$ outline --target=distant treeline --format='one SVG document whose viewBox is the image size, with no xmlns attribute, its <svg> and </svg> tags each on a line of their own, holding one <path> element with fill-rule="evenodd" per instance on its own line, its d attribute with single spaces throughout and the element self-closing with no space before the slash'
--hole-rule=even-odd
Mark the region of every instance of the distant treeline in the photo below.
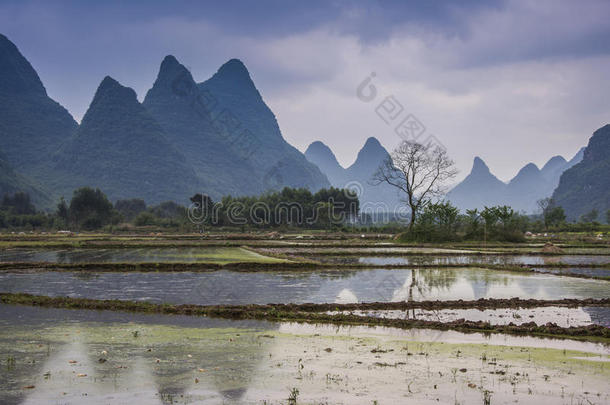
<svg viewBox="0 0 610 405">
<path fill-rule="evenodd" d="M 21 192 L 4 196 L 0 208 L 0 228 L 18 230 L 99 230 L 110 231 L 142 228 L 188 231 L 215 229 L 263 229 L 290 228 L 377 231 L 401 232 L 409 219 L 390 215 L 386 217 L 391 219 L 381 224 L 374 224 L 373 218 L 381 219 L 382 215 L 361 212 L 357 196 L 349 190 L 333 188 L 321 190 L 315 193 L 303 188 L 296 189 L 287 187 L 280 191 L 266 193 L 259 196 L 241 197 L 228 196 L 216 202 L 203 193 L 195 195 L 183 205 L 170 201 L 148 207 L 143 199 L 130 199 L 118 200 L 113 204 L 101 190 L 85 187 L 75 190 L 69 203 L 62 198 L 53 213 L 37 211 L 28 194 Z M 598 222 L 602 220 L 598 212 L 591 212 L 582 216 L 579 223 L 567 223 L 563 209 L 555 205 L 551 199 L 541 202 L 542 214 L 535 216 L 521 215 L 508 206 L 486 207 L 482 210 L 468 210 L 463 214 L 447 201 L 428 204 L 419 214 L 412 229 L 400 235 L 402 240 L 429 242 L 467 240 L 493 240 L 516 241 L 523 240 L 525 232 L 594 231 L 608 230 Z M 605 221 L 610 223 L 610 209 L 605 214 Z"/>
<path fill-rule="evenodd" d="M 303 188 L 292 188 L 286 187 L 278 192 L 269 192 L 259 196 L 241 197 L 228 196 L 215 203 L 207 196 L 199 194 L 193 196 L 188 210 L 189 220 L 193 223 L 202 225 L 264 227 L 292 226 L 307 228 L 327 228 L 335 226 L 341 226 L 347 222 L 357 218 L 359 211 L 359 201 L 355 193 L 349 190 L 336 188 L 322 189 L 315 193 Z"/>
<path fill-rule="evenodd" d="M 594 221 L 598 214 L 594 212 L 582 217 L 579 223 L 567 223 L 565 214 L 562 208 L 555 206 L 552 201 L 547 201 L 542 214 L 535 216 L 529 216 L 518 213 L 508 206 L 499 206 L 485 207 L 481 210 L 477 209 L 468 210 L 463 214 L 449 202 L 444 201 L 426 205 L 415 222 L 413 229 L 400 235 L 400 239 L 405 241 L 435 242 L 469 240 L 482 240 L 516 242 L 524 241 L 526 232 L 593 231 L 605 228 L 599 223 Z M 606 220 L 610 223 L 610 209 L 606 214 Z"/>
<path fill-rule="evenodd" d="M 499 240 L 511 242 L 521 242 L 524 238 L 524 234 L 532 225 L 528 217 L 517 213 L 511 208 L 507 206 L 486 207 L 482 210 L 475 209 L 466 211 L 466 214 L 460 214 L 459 210 L 448 202 L 441 202 L 427 205 L 417 219 L 415 225 L 411 231 L 401 235 L 401 239 L 411 241 L 435 242 L 465 240 Z"/>
<path fill-rule="evenodd" d="M 27 193 L 19 192 L 12 195 L 5 195 L 0 206 L 0 228 L 55 230 L 59 229 L 80 230 L 111 230 L 129 226 L 169 228 L 184 230 L 194 230 L 208 227 L 271 228 L 280 226 L 319 229 L 338 228 L 357 217 L 359 209 L 359 201 L 353 191 L 335 188 L 323 189 L 313 193 L 304 188 L 285 188 L 278 192 L 270 192 L 259 196 L 247 197 L 224 197 L 220 202 L 215 202 L 207 195 L 197 194 L 192 197 L 186 206 L 170 201 L 148 207 L 143 199 L 133 199 L 117 200 L 114 205 L 101 190 L 87 187 L 76 189 L 69 204 L 62 198 L 57 205 L 55 212 L 49 213 L 36 211 Z"/>
</svg>

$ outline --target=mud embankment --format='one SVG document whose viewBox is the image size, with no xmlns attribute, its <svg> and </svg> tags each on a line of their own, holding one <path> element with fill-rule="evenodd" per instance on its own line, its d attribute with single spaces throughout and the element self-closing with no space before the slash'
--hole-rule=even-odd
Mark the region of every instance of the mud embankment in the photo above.
<svg viewBox="0 0 610 405">
<path fill-rule="evenodd" d="M 539 306 L 610 306 L 610 299 L 596 300 L 558 300 L 550 301 L 512 299 L 508 300 L 446 301 L 435 301 L 391 303 L 345 304 L 300 304 L 221 306 L 175 305 L 116 300 L 98 300 L 79 298 L 37 296 L 26 294 L 14 294 L 2 293 L 0 297 L 0 302 L 6 304 L 73 309 L 103 310 L 213 317 L 229 319 L 251 319 L 282 322 L 326 323 L 340 325 L 361 325 L 391 327 L 403 329 L 422 328 L 444 330 L 454 330 L 467 333 L 498 333 L 592 340 L 610 343 L 610 329 L 599 325 L 594 325 L 575 327 L 561 327 L 553 323 L 538 325 L 534 322 L 521 324 L 495 325 L 482 321 L 470 321 L 462 319 L 450 322 L 442 322 L 425 320 L 381 318 L 346 314 L 328 314 L 320 311 L 341 311 L 374 309 L 449 308 L 489 308 Z"/>
</svg>

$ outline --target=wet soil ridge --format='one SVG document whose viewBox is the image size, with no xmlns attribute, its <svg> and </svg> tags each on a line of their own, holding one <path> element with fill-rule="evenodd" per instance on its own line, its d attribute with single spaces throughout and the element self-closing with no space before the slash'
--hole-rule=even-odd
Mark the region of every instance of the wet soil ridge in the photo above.
<svg viewBox="0 0 610 405">
<path fill-rule="evenodd" d="M 521 324 L 495 325 L 482 321 L 470 321 L 462 319 L 449 322 L 422 320 L 381 318 L 346 314 L 329 314 L 316 311 L 341 311 L 375 309 L 405 309 L 420 308 L 431 309 L 454 308 L 509 308 L 541 306 L 610 306 L 610 299 L 590 299 L 580 300 L 570 299 L 558 300 L 484 299 L 473 301 L 435 301 L 388 303 L 348 304 L 292 304 L 225 306 L 176 305 L 116 300 L 99 300 L 80 298 L 37 296 L 26 294 L 16 294 L 0 293 L 0 302 L 6 304 L 73 309 L 107 310 L 211 317 L 231 319 L 252 319 L 282 322 L 328 323 L 340 325 L 362 325 L 391 327 L 404 329 L 423 328 L 445 330 L 454 330 L 467 333 L 500 333 L 570 338 L 610 340 L 610 328 L 598 325 L 593 325 L 574 327 L 561 327 L 553 323 L 538 325 L 534 322 Z"/>
<path fill-rule="evenodd" d="M 411 301 L 389 302 L 349 303 L 344 304 L 330 303 L 278 304 L 222 306 L 207 306 L 210 308 L 214 307 L 231 308 L 243 308 L 265 310 L 272 309 L 286 311 L 318 312 L 337 311 L 396 310 L 405 310 L 418 309 L 431 310 L 454 309 L 501 309 L 506 308 L 515 309 L 549 307 L 561 307 L 574 308 L 586 306 L 610 307 L 610 298 L 598 299 L 589 298 L 585 299 L 571 299 L 547 300 L 512 298 L 508 299 L 482 298 L 477 300 Z"/>
</svg>

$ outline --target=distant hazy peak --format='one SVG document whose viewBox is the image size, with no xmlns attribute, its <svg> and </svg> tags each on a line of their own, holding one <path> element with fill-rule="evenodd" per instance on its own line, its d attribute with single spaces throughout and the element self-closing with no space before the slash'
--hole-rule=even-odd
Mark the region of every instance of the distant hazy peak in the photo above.
<svg viewBox="0 0 610 405">
<path fill-rule="evenodd" d="M 332 153 L 331 149 L 325 144 L 321 141 L 314 141 L 308 146 L 307 150 L 326 150 Z"/>
<path fill-rule="evenodd" d="M 387 151 L 375 137 L 369 137 L 358 153 L 355 162 L 347 170 L 369 170 L 372 165 L 375 170 L 388 155 Z"/>
<path fill-rule="evenodd" d="M 536 164 L 530 162 L 520 169 L 518 173 L 517 172 L 517 176 L 537 173 L 540 171 Z"/>
<path fill-rule="evenodd" d="M 340 171 L 345 170 L 338 161 L 335 155 L 327 145 L 320 141 L 316 141 L 309 145 L 309 146 L 305 152 L 305 157 L 314 164 L 318 165 L 323 172 L 330 178 L 334 178 L 337 173 L 334 171 Z"/>
<path fill-rule="evenodd" d="M 362 149 L 363 150 L 375 149 L 377 150 L 381 149 L 385 151 L 385 149 L 377 139 L 378 138 L 373 137 L 369 137 L 366 141 Z"/>
<path fill-rule="evenodd" d="M 541 171 L 545 171 L 552 170 L 563 166 L 568 163 L 567 162 L 564 157 L 558 155 L 551 158 L 550 158 L 542 168 Z"/>
<path fill-rule="evenodd" d="M 327 157 L 336 161 L 336 157 L 332 151 L 327 145 L 320 141 L 313 141 L 308 147 L 305 153 L 307 155 L 315 154 L 321 156 Z"/>
<path fill-rule="evenodd" d="M 490 173 L 490 169 L 487 165 L 480 157 L 476 156 L 474 159 L 473 164 L 471 171 L 471 174 L 478 173 Z"/>
<path fill-rule="evenodd" d="M 529 163 L 522 167 L 519 171 L 509 182 L 509 186 L 513 187 L 519 184 L 529 184 L 540 181 L 541 172 L 537 166 L 533 163 Z"/>
<path fill-rule="evenodd" d="M 375 137 L 369 137 L 363 146 L 360 150 L 357 157 L 356 161 L 361 158 L 368 156 L 378 156 L 382 155 L 384 156 L 388 154 L 387 151 Z"/>
</svg>

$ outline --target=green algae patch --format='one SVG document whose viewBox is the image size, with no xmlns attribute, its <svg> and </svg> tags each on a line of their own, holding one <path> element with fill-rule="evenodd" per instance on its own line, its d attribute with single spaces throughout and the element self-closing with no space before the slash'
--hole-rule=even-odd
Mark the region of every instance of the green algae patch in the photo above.
<svg viewBox="0 0 610 405">
<path fill-rule="evenodd" d="M 266 354 L 267 340 L 256 338 L 260 333 L 248 329 L 232 328 L 197 328 L 135 323 L 97 324 L 88 322 L 81 324 L 68 323 L 45 328 L 34 333 L 30 330 L 12 330 L 0 332 L 0 357 L 14 359 L 16 367 L 3 374 L 7 379 L 0 378 L 0 386 L 3 392 L 0 398 L 11 399 L 20 398 L 27 394 L 22 387 L 33 387 L 45 401 L 60 396 L 63 402 L 87 403 L 86 399 L 78 399 L 84 391 L 90 396 L 121 391 L 130 392 L 135 389 L 140 394 L 143 390 L 169 404 L 180 398 L 187 403 L 201 401 L 211 394 L 190 393 L 196 388 L 201 387 L 214 392 L 243 389 L 248 380 L 248 376 L 256 372 L 259 363 Z M 136 396 L 133 400 L 137 403 L 153 403 Z"/>
<path fill-rule="evenodd" d="M 201 259 L 201 261 L 213 263 L 243 263 L 247 262 L 264 263 L 282 263 L 288 260 L 263 255 L 244 248 L 216 248 L 216 252 L 212 254 L 201 253 L 200 255 L 195 254 L 194 258 Z"/>
<path fill-rule="evenodd" d="M 248 249 L 240 247 L 228 247 L 224 248 L 205 248 L 194 250 L 192 249 L 184 253 L 171 254 L 166 257 L 169 259 L 179 261 L 182 259 L 204 263 L 215 263 L 219 264 L 232 263 L 247 263 L 251 262 L 258 263 L 282 263 L 287 261 L 287 260 L 274 257 L 266 256 Z"/>
<path fill-rule="evenodd" d="M 413 344 L 414 349 L 434 351 L 440 355 L 449 356 L 458 358 L 463 357 L 477 358 L 486 363 L 501 367 L 503 362 L 516 362 L 537 365 L 559 370 L 573 370 L 577 368 L 582 371 L 591 371 L 610 377 L 610 363 L 598 361 L 595 366 L 595 371 L 591 370 L 592 360 L 606 359 L 610 360 L 610 356 L 604 355 L 596 355 L 576 350 L 572 350 L 517 346 L 501 345 L 475 344 L 464 343 L 458 344 L 438 342 L 418 342 Z M 399 344 L 405 344 L 401 340 Z"/>
<path fill-rule="evenodd" d="M 30 266 L 43 265 L 57 265 L 61 266 L 70 265 L 76 266 L 134 264 L 143 264 L 152 265 L 171 263 L 179 264 L 184 263 L 224 264 L 231 263 L 281 263 L 287 261 L 280 258 L 267 256 L 241 247 L 204 247 L 192 248 L 142 248 L 120 249 L 97 248 L 44 250 L 38 249 L 14 249 L 0 250 L 0 259 L 5 267 L 10 262 L 24 264 L 31 263 Z"/>
</svg>

